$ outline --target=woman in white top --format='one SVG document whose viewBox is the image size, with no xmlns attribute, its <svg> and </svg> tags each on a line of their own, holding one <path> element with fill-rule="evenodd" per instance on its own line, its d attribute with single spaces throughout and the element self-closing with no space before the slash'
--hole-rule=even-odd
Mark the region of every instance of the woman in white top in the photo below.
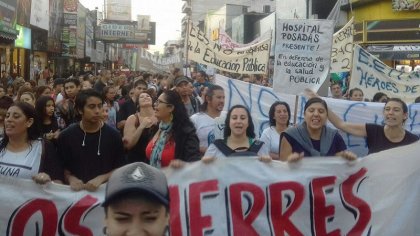
<svg viewBox="0 0 420 236">
<path fill-rule="evenodd" d="M 276 101 L 271 106 L 269 112 L 269 122 L 270 126 L 263 131 L 260 137 L 260 141 L 264 142 L 269 148 L 269 154 L 271 158 L 275 160 L 279 160 L 279 152 L 280 138 L 280 134 L 284 131 L 289 127 L 289 121 L 291 116 L 290 107 L 286 102 Z"/>
<path fill-rule="evenodd" d="M 57 182 L 61 182 L 63 178 L 63 170 L 57 159 L 55 148 L 50 142 L 40 140 L 40 132 L 37 126 L 37 121 L 34 107 L 29 104 L 22 102 L 17 102 L 10 107 L 7 112 L 5 118 L 5 133 L 4 137 L 0 142 L 0 175 L 16 178 L 31 179 L 38 183 L 43 184 L 53 180 Z"/>
<path fill-rule="evenodd" d="M 253 126 L 252 118 L 249 111 L 245 106 L 239 105 L 234 105 L 229 111 L 226 118 L 224 132 L 224 138 L 215 140 L 215 142 L 210 145 L 203 158 L 203 162 L 210 162 L 216 158 L 224 158 L 234 156 L 258 156 L 261 161 L 271 161 L 271 159 L 268 155 L 268 150 L 263 142 L 255 139 L 254 124 Z"/>
</svg>

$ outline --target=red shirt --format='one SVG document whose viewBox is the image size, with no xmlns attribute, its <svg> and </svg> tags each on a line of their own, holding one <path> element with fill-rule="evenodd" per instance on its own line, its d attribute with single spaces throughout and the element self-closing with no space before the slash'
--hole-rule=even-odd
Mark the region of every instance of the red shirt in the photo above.
<svg viewBox="0 0 420 236">
<path fill-rule="evenodd" d="M 175 143 L 173 139 L 171 138 L 170 138 L 165 145 L 161 156 L 161 167 L 165 167 L 169 165 L 171 161 L 175 159 Z M 151 155 L 153 148 L 155 145 L 157 139 L 152 139 L 148 144 L 146 147 L 145 154 L 146 152 L 146 157 L 150 160 Z"/>
</svg>

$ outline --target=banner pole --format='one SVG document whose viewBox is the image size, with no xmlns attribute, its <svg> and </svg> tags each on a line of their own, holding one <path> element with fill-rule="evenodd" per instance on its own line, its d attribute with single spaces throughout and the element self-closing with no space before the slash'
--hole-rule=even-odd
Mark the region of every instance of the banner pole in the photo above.
<svg viewBox="0 0 420 236">
<path fill-rule="evenodd" d="M 295 95 L 295 101 L 294 112 L 293 125 L 296 126 L 297 119 L 297 115 L 298 101 L 299 96 L 297 95 Z"/>
</svg>

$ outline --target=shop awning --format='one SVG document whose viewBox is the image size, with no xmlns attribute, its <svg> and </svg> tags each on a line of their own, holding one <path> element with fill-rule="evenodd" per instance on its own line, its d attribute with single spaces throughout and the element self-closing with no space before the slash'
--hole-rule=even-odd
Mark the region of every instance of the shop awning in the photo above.
<svg viewBox="0 0 420 236">
<path fill-rule="evenodd" d="M 9 40 L 14 40 L 16 39 L 19 32 L 17 30 L 6 25 L 2 22 L 0 22 L 0 37 Z"/>
<path fill-rule="evenodd" d="M 368 52 L 382 60 L 420 60 L 420 44 L 412 44 L 410 45 L 370 45 L 366 48 Z"/>
<path fill-rule="evenodd" d="M 17 37 L 17 35 L 9 34 L 10 33 L 5 33 L 0 31 L 0 37 L 3 38 L 7 39 L 8 40 L 15 40 Z"/>
</svg>

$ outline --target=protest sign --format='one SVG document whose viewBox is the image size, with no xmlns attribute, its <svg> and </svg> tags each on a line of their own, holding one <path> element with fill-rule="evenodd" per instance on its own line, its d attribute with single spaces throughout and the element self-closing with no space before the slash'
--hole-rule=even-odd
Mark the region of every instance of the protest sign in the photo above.
<svg viewBox="0 0 420 236">
<path fill-rule="evenodd" d="M 295 165 L 277 161 L 262 163 L 254 157 L 221 158 L 209 164 L 200 162 L 187 166 L 179 171 L 171 169 L 167 170 L 170 187 L 170 207 L 171 235 L 382 235 L 417 235 L 420 229 L 418 222 L 420 215 L 420 159 L 418 155 L 420 148 L 419 142 L 411 145 L 373 154 L 350 165 L 343 159 L 338 157 L 304 158 L 300 163 Z"/>
<path fill-rule="evenodd" d="M 271 31 L 268 31 L 259 37 L 255 39 L 251 42 L 246 44 L 242 44 L 234 41 L 223 29 L 220 29 L 219 32 L 219 44 L 224 48 L 237 49 L 251 46 L 255 44 L 270 38 L 271 36 Z"/>
<path fill-rule="evenodd" d="M 354 18 L 352 17 L 348 23 L 341 29 L 333 35 L 333 40 L 331 56 L 331 68 L 330 72 L 333 73 L 344 72 L 348 72 L 351 70 L 351 66 L 353 50 L 353 22 Z"/>
<path fill-rule="evenodd" d="M 319 235 L 335 234 L 340 235 L 417 235 L 420 229 L 418 222 L 420 215 L 420 173 L 419 142 L 411 145 L 385 151 L 367 156 L 350 165 L 343 159 L 336 157 L 304 158 L 297 166 L 278 161 L 263 164 L 255 157 L 219 159 L 209 164 L 198 162 L 186 165 L 180 169 L 164 169 L 170 185 L 170 220 L 171 236 L 190 235 L 231 235 L 311 235 L 312 231 Z M 80 191 L 75 193 L 67 186 L 55 184 L 37 185 L 33 181 L 0 176 L 0 182 L 2 186 L 0 208 L 0 235 L 11 236 L 38 235 L 81 235 L 85 236 L 102 235 L 104 210 L 101 206 L 105 193 L 104 184 L 95 192 Z"/>
<path fill-rule="evenodd" d="M 220 70 L 233 73 L 248 74 L 266 74 L 270 48 L 270 43 L 271 39 L 269 38 L 256 44 L 246 47 L 238 49 L 223 48 L 220 44 L 212 41 L 205 36 L 203 32 L 196 27 L 191 25 L 188 34 L 188 43 L 187 47 L 188 53 L 188 59 L 192 60 L 196 62 L 210 66 Z"/>
<path fill-rule="evenodd" d="M 274 90 L 282 93 L 301 94 L 307 87 L 317 92 L 327 77 L 330 65 L 331 50 L 331 46 L 333 30 L 333 21 L 328 20 L 278 19 L 275 53 L 275 63 L 273 85 Z"/>
<path fill-rule="evenodd" d="M 241 104 L 248 108 L 252 116 L 254 122 L 255 132 L 259 138 L 263 130 L 269 126 L 269 120 L 268 116 L 270 106 L 276 101 L 284 101 L 288 103 L 290 107 L 292 115 L 289 122 L 293 122 L 293 115 L 295 111 L 295 96 L 276 92 L 271 88 L 248 83 L 233 79 L 220 75 L 216 75 L 215 79 L 215 83 L 223 87 L 226 99 L 224 109 L 227 110 L 234 105 Z M 327 102 L 329 110 L 333 110 L 342 120 L 354 123 L 372 123 L 381 125 L 384 123 L 383 112 L 384 103 L 364 102 L 359 102 L 329 98 L 322 98 Z M 420 104 L 408 104 L 408 117 L 405 123 L 405 129 L 417 135 L 420 135 Z M 342 132 L 340 132 L 348 148 L 359 156 L 365 156 L 367 153 L 367 144 L 365 138 L 355 136 Z M 307 98 L 299 95 L 297 109 L 297 123 L 301 123 L 304 118 L 304 108 Z"/>
<path fill-rule="evenodd" d="M 181 61 L 181 56 L 179 53 L 174 55 L 164 57 L 156 56 L 149 52 L 145 49 L 143 48 L 139 48 L 138 50 L 139 54 L 138 67 L 143 70 L 162 71 L 170 72 L 171 67 L 175 67 L 180 65 Z"/>
<path fill-rule="evenodd" d="M 354 49 L 353 66 L 351 77 L 350 88 L 355 88 L 357 87 L 363 90 L 365 98 L 372 99 L 377 92 L 385 93 L 389 97 L 397 97 L 408 103 L 410 103 L 414 101 L 416 97 L 420 96 L 420 71 L 415 71 L 407 73 L 389 67 L 377 58 L 370 54 L 359 45 L 355 45 Z"/>
</svg>

